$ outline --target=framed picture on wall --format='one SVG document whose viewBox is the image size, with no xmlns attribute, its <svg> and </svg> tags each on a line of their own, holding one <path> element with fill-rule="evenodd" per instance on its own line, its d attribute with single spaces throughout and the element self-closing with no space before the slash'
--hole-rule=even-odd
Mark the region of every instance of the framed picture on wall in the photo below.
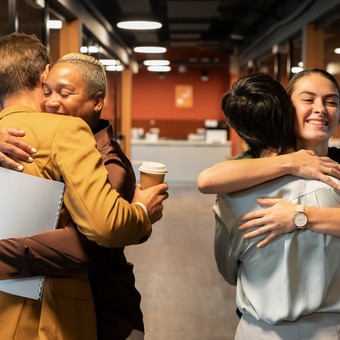
<svg viewBox="0 0 340 340">
<path fill-rule="evenodd" d="M 192 108 L 193 106 L 193 86 L 191 85 L 176 85 L 175 88 L 175 107 L 178 108 Z"/>
</svg>

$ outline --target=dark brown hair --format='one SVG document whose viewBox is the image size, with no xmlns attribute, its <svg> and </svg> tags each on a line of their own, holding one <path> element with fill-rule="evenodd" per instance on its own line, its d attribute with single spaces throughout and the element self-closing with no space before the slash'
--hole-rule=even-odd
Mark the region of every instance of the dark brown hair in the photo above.
<svg viewBox="0 0 340 340">
<path fill-rule="evenodd" d="M 257 73 L 242 77 L 236 81 L 222 99 L 222 109 L 227 122 L 248 145 L 255 157 L 259 157 L 262 151 L 270 147 L 274 149 L 281 154 L 295 147 L 294 122 L 294 110 L 287 92 L 281 84 L 268 75 Z"/>
</svg>

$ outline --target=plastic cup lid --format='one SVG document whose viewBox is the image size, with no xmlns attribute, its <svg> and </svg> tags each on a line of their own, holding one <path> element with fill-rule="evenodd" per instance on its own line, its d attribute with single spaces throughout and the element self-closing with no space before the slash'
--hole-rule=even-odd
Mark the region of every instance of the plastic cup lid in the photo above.
<svg viewBox="0 0 340 340">
<path fill-rule="evenodd" d="M 167 169 L 165 165 L 161 163 L 146 161 L 145 162 L 141 162 L 143 163 L 139 166 L 139 171 L 147 173 L 152 173 L 163 174 L 167 172 Z"/>
</svg>

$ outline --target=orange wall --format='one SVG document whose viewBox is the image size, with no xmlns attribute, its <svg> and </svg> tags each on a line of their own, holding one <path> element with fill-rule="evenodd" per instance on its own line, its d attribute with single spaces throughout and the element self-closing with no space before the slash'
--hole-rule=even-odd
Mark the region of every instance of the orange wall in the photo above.
<svg viewBox="0 0 340 340">
<path fill-rule="evenodd" d="M 159 77 L 158 73 L 150 72 L 143 68 L 133 77 L 132 104 L 132 120 L 148 120 L 152 119 L 169 120 L 198 120 L 213 119 L 224 120 L 223 115 L 220 108 L 221 98 L 224 92 L 228 91 L 229 85 L 229 73 L 228 68 L 222 68 L 218 69 L 212 68 L 208 68 L 209 80 L 204 82 L 200 80 L 201 67 L 189 68 L 186 73 L 179 73 L 175 67 L 171 72 L 167 73 L 163 79 Z M 191 108 L 175 108 L 175 85 L 193 85 L 193 104 Z"/>
<path fill-rule="evenodd" d="M 158 73 L 150 72 L 143 68 L 133 77 L 132 102 L 132 127 L 142 127 L 146 133 L 151 128 L 159 128 L 159 137 L 170 139 L 186 139 L 190 133 L 196 133 L 198 128 L 204 128 L 204 123 L 206 119 L 215 119 L 225 121 L 220 107 L 222 95 L 229 89 L 229 72 L 228 67 L 218 68 L 207 68 L 209 80 L 203 82 L 200 78 L 202 67 L 189 67 L 185 73 L 179 73 L 176 65 L 170 72 L 161 77 Z M 191 107 L 180 108 L 175 105 L 176 100 L 175 89 L 178 86 L 188 85 L 192 87 L 193 93 Z"/>
</svg>

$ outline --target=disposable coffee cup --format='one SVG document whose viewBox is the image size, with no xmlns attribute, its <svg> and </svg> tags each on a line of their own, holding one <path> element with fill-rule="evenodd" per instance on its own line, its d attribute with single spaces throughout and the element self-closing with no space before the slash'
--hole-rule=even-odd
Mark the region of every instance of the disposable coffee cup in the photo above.
<svg viewBox="0 0 340 340">
<path fill-rule="evenodd" d="M 167 169 L 165 165 L 161 163 L 147 161 L 143 161 L 139 167 L 140 175 L 140 179 L 141 189 L 146 189 L 150 187 L 158 184 L 163 183 L 166 172 L 167 174 Z"/>
</svg>

